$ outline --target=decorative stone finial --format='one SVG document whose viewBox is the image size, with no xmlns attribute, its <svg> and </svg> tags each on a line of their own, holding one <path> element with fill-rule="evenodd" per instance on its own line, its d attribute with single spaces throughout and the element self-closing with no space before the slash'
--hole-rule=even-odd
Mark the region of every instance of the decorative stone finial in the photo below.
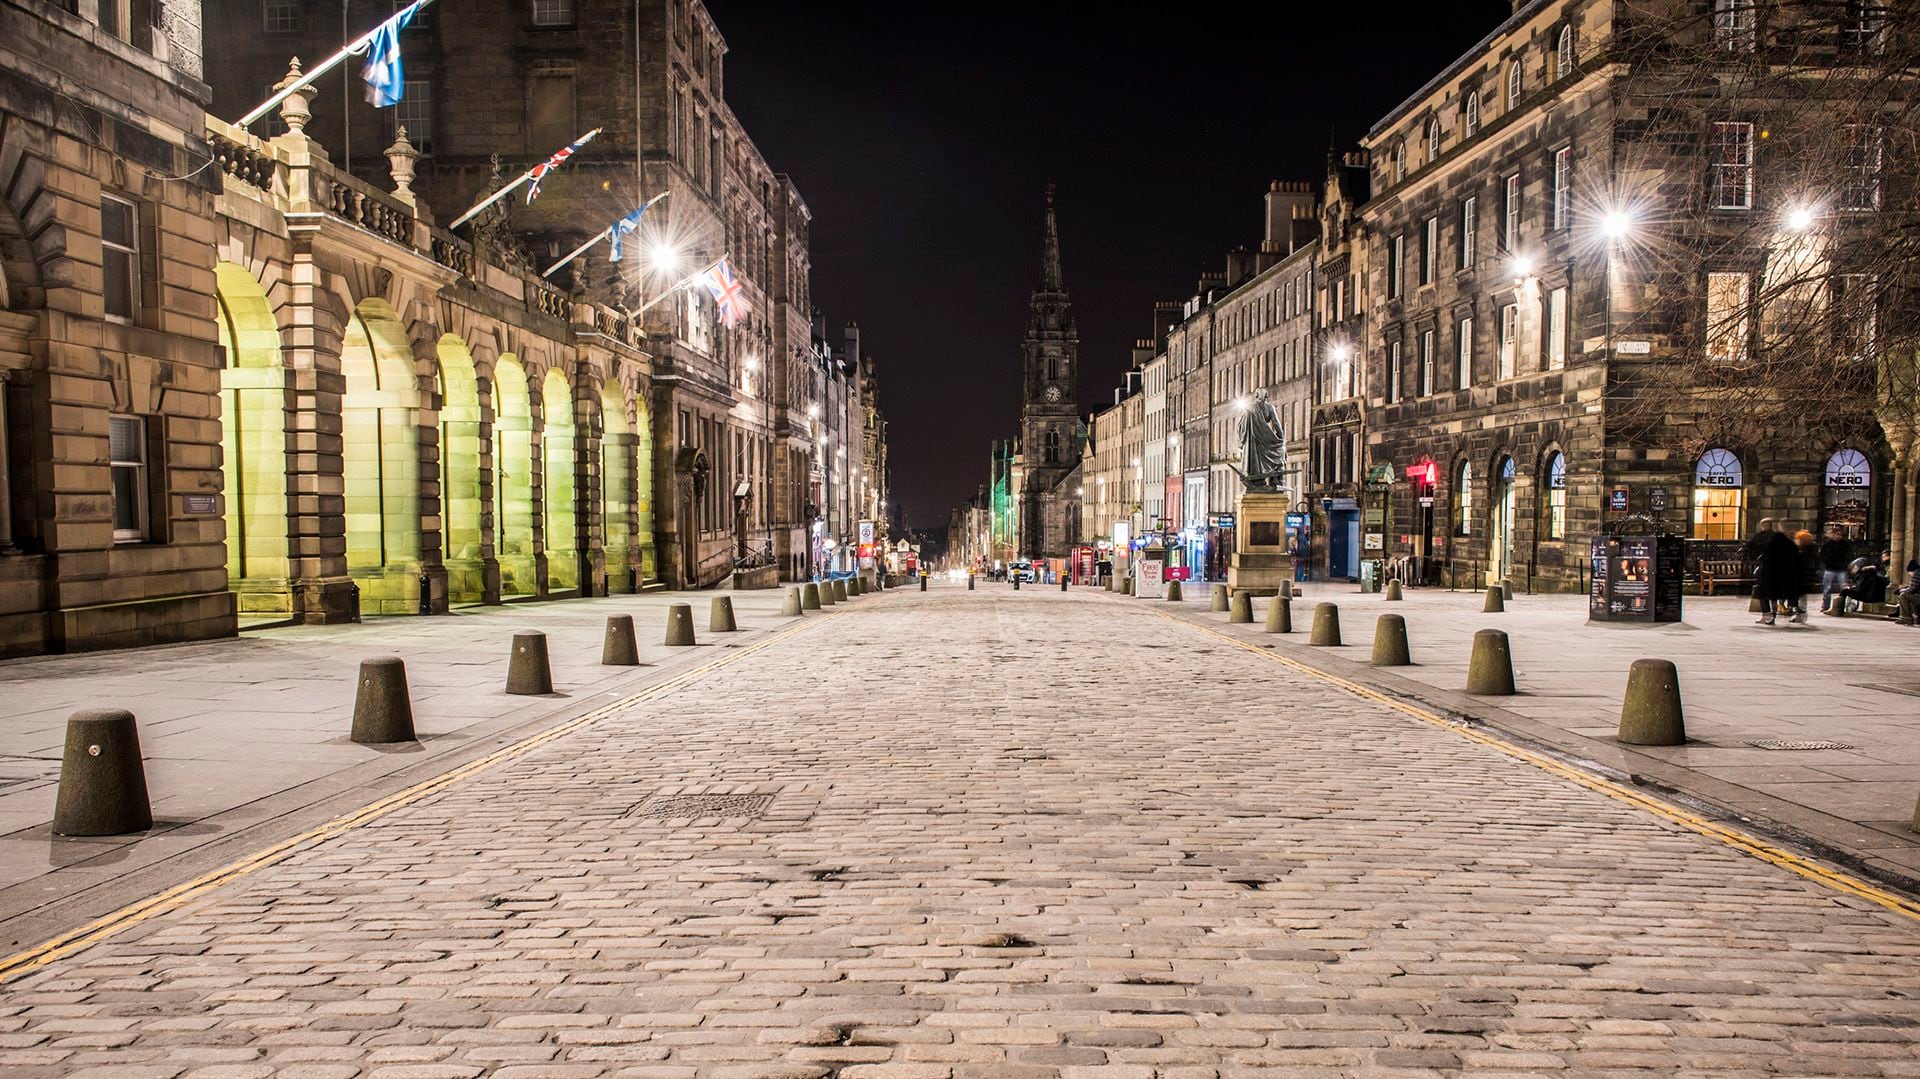
<svg viewBox="0 0 1920 1079">
<path fill-rule="evenodd" d="M 415 161 L 423 155 L 410 142 L 404 125 L 398 125 L 395 140 L 384 152 L 389 161 L 391 178 L 394 184 L 394 195 L 411 205 L 414 201 L 415 195 L 410 186 L 415 176 Z"/>
<path fill-rule="evenodd" d="M 304 137 L 304 126 L 312 116 L 310 102 L 314 95 L 314 87 L 310 84 L 289 94 L 280 104 L 280 114 L 291 135 Z M 276 92 L 283 90 L 297 82 L 303 75 L 298 56 L 290 59 L 288 75 L 273 87 Z"/>
</svg>

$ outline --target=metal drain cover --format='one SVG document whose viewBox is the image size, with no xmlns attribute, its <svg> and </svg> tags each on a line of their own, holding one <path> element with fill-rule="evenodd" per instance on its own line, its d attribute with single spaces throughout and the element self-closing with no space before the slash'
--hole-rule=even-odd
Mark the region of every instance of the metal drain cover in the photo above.
<svg viewBox="0 0 1920 1079">
<path fill-rule="evenodd" d="M 1747 744 L 1766 750 L 1850 750 L 1858 747 L 1846 743 L 1828 740 L 1778 739 L 1764 739 L 1762 740 L 1749 740 Z"/>
<path fill-rule="evenodd" d="M 632 807 L 623 815 L 633 817 L 678 818 L 729 817 L 752 817 L 764 812 L 772 802 L 773 794 L 755 795 L 688 795 L 653 798 Z"/>
</svg>

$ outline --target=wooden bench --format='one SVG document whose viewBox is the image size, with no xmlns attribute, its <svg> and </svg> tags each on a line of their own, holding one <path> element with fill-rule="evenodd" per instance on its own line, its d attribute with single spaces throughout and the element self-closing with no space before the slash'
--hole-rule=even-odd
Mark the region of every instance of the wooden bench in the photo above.
<svg viewBox="0 0 1920 1079">
<path fill-rule="evenodd" d="M 1754 583 L 1754 579 L 1746 573 L 1746 568 L 1743 562 L 1737 559 L 1728 560 L 1702 560 L 1699 564 L 1699 577 L 1704 594 L 1711 596 L 1718 585 L 1750 585 Z"/>
</svg>

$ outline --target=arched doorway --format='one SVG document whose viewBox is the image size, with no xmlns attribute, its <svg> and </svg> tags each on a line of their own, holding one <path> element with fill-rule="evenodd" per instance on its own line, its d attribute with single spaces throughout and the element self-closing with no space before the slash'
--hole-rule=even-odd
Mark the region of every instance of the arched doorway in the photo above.
<svg viewBox="0 0 1920 1079">
<path fill-rule="evenodd" d="M 419 398 L 410 345 L 402 322 L 383 300 L 363 300 L 349 321 L 343 338 L 341 360 L 346 387 L 343 403 L 343 454 L 347 567 L 360 590 L 360 611 L 368 614 L 417 612 L 420 529 L 420 463 L 418 421 Z"/>
<path fill-rule="evenodd" d="M 1512 457 L 1504 456 L 1496 462 L 1492 476 L 1493 488 L 1490 506 L 1492 516 L 1489 529 L 1488 584 L 1503 583 L 1512 571 L 1513 536 L 1516 517 L 1516 467 Z"/>
<path fill-rule="evenodd" d="M 638 569 L 629 552 L 633 536 L 634 468 L 634 438 L 630 430 L 620 388 L 617 384 L 605 384 L 601 394 L 602 433 L 601 438 L 601 538 L 606 577 L 610 591 L 632 591 L 638 580 L 629 581 L 629 568 Z"/>
<path fill-rule="evenodd" d="M 502 597 L 537 593 L 537 569 L 533 532 L 533 437 L 529 386 L 524 368 L 512 354 L 502 355 L 494 365 L 492 393 L 493 408 L 494 514 L 496 533 L 496 552 Z"/>
<path fill-rule="evenodd" d="M 548 369 L 542 386 L 543 444 L 542 499 L 548 592 L 577 589 L 580 583 L 575 446 L 576 438 L 572 390 L 564 374 L 557 368 Z"/>
<path fill-rule="evenodd" d="M 289 521 L 287 490 L 285 372 L 277 323 L 263 288 L 247 269 L 227 261 L 216 264 L 216 285 L 226 363 L 221 372 L 221 438 L 228 581 L 237 598 L 240 616 L 291 616 L 294 602 L 288 577 Z"/>
<path fill-rule="evenodd" d="M 482 418 L 474 360 L 464 341 L 453 335 L 444 335 L 437 344 L 437 374 L 440 404 L 439 419 L 441 527 L 449 603 L 479 603 L 485 598 L 485 578 L 482 488 L 480 483 Z"/>
</svg>

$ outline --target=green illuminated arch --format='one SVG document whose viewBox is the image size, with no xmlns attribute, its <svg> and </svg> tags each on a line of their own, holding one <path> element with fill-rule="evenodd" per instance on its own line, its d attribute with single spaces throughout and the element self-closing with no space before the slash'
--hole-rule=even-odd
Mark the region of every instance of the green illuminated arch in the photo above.
<svg viewBox="0 0 1920 1079">
<path fill-rule="evenodd" d="M 412 352 L 404 327 L 391 307 L 379 299 L 360 302 L 343 335 L 341 362 L 346 385 L 342 406 L 347 569 L 360 588 L 360 606 L 363 613 L 410 613 L 417 610 L 420 527 L 420 463 L 418 429 L 418 390 L 413 371 Z"/>
<path fill-rule="evenodd" d="M 533 436 L 529 388 L 525 370 L 513 354 L 502 355 L 494 366 L 492 402 L 493 409 L 495 519 L 497 532 L 496 552 L 503 595 L 531 595 L 537 591 L 535 552 L 533 537 Z"/>
<path fill-rule="evenodd" d="M 577 533 L 574 401 L 571 388 L 564 374 L 556 367 L 547 371 L 542 388 L 543 418 L 543 468 L 542 503 L 544 510 L 544 535 L 549 589 L 554 591 L 577 588 L 579 584 L 579 557 Z"/>
<path fill-rule="evenodd" d="M 471 353 L 459 336 L 443 335 L 437 344 L 437 372 L 440 401 L 439 418 L 443 557 L 448 571 L 448 600 L 453 603 L 478 603 L 484 599 L 484 535 L 482 525 L 482 490 L 480 482 L 482 418 L 475 367 Z"/>
<path fill-rule="evenodd" d="M 227 364 L 221 373 L 221 434 L 228 577 L 242 614 L 292 614 L 292 595 L 287 578 L 289 545 L 285 442 L 286 398 L 278 326 L 264 290 L 246 268 L 224 261 L 216 265 L 216 285 Z"/>
</svg>

